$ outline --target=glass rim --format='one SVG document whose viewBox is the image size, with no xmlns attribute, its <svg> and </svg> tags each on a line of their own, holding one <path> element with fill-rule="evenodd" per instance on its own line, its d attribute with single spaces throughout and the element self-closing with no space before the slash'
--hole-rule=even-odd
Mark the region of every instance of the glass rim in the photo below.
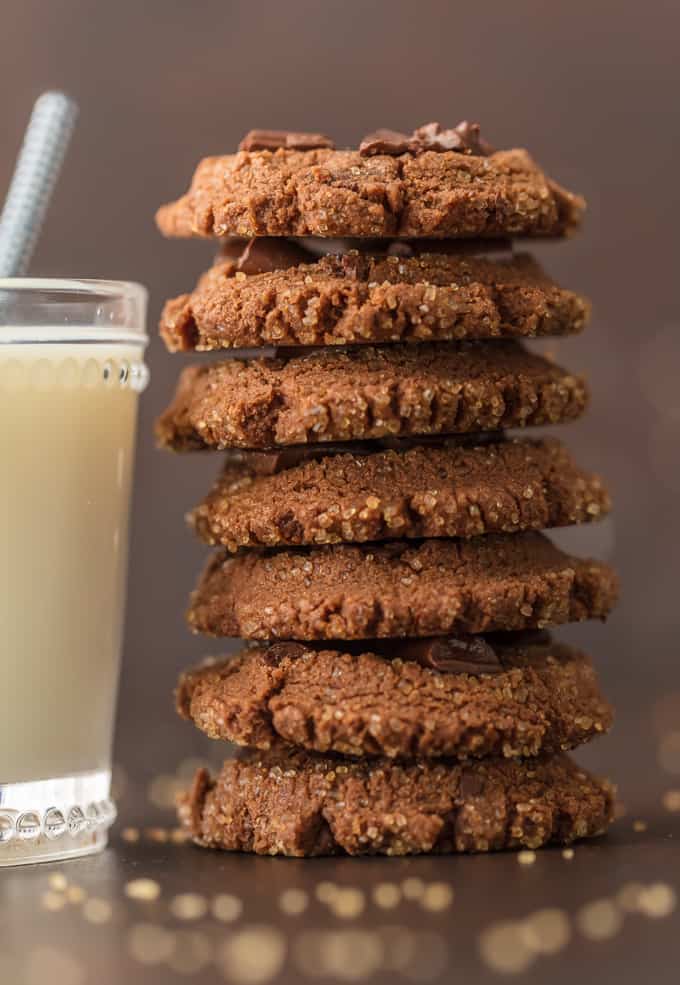
<svg viewBox="0 0 680 985">
<path fill-rule="evenodd" d="M 147 345 L 148 339 L 145 320 L 149 291 L 138 282 L 103 279 L 55 278 L 15 278 L 0 278 L 0 344 L 27 344 L 96 343 Z M 87 314 L 92 311 L 92 321 Z"/>
<path fill-rule="evenodd" d="M 0 291 L 59 291 L 75 293 L 81 293 L 85 296 L 98 293 L 114 297 L 126 294 L 135 295 L 145 302 L 148 297 L 148 290 L 139 282 L 89 278 L 43 278 L 17 277 L 15 278 L 0 278 Z"/>
</svg>

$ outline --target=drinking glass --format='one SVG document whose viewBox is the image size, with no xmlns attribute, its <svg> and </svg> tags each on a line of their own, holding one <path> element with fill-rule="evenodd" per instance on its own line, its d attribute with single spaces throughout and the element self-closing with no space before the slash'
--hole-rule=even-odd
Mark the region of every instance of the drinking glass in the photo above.
<svg viewBox="0 0 680 985">
<path fill-rule="evenodd" d="M 137 284 L 107 281 L 8 279 L 0 282 L 0 866 L 75 857 L 103 849 L 116 811 L 110 795 L 111 755 L 124 612 L 129 513 L 138 399 L 149 377 L 144 361 L 146 290 Z"/>
</svg>

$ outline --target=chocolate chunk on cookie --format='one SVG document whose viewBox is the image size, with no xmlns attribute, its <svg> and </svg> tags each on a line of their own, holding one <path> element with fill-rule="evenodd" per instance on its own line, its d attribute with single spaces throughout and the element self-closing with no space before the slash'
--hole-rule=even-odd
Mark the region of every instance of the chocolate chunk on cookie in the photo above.
<svg viewBox="0 0 680 985">
<path fill-rule="evenodd" d="M 613 790 L 609 784 L 591 776 L 562 754 L 523 761 L 493 758 L 466 764 L 422 760 L 406 764 L 384 759 L 352 761 L 285 748 L 263 753 L 251 752 L 226 762 L 215 781 L 203 769 L 198 772 L 192 789 L 182 799 L 179 811 L 180 821 L 196 843 L 207 847 L 269 855 L 310 856 L 345 854 L 356 855 L 475 852 L 569 843 L 577 839 L 603 834 L 613 817 Z"/>
<path fill-rule="evenodd" d="M 258 151 L 265 150 L 272 151 L 281 148 L 300 150 L 309 150 L 319 148 L 334 148 L 333 140 L 322 134 L 262 129 L 253 129 L 246 134 L 239 144 L 239 151 Z"/>
<path fill-rule="evenodd" d="M 362 346 L 349 351 L 325 349 L 286 359 L 231 360 L 184 369 L 174 399 L 157 424 L 158 444 L 178 450 L 236 447 L 253 448 L 405 435 L 455 433 L 557 423 L 579 417 L 588 402 L 585 382 L 512 341 L 497 340 L 485 343 L 424 343 L 420 345 Z"/>
<path fill-rule="evenodd" d="M 529 337 L 574 334 L 584 327 L 590 310 L 587 300 L 556 286 L 527 254 L 490 259 L 460 255 L 378 256 L 356 253 L 323 257 L 316 262 L 291 265 L 297 250 L 287 240 L 267 240 L 261 242 L 290 244 L 285 251 L 259 247 L 260 240 L 252 240 L 236 263 L 232 259 L 216 265 L 203 275 L 193 292 L 166 302 L 159 327 L 169 351 L 221 349 L 284 345 L 322 345 L 384 342 Z"/>
<path fill-rule="evenodd" d="M 302 447 L 314 456 L 286 464 L 286 451 L 269 455 L 273 474 L 261 474 L 263 453 L 241 452 L 235 462 L 229 458 L 214 488 L 188 518 L 199 536 L 209 544 L 221 544 L 233 552 L 243 547 L 306 545 L 389 540 L 394 538 L 469 537 L 483 534 L 535 530 L 587 522 L 605 515 L 610 510 L 610 498 L 599 477 L 578 467 L 562 444 L 554 440 L 531 441 L 526 439 L 461 447 L 453 441 L 398 450 L 354 451 L 350 442 L 331 456 L 309 446 Z"/>
<path fill-rule="evenodd" d="M 592 618 L 605 618 L 616 600 L 618 585 L 615 573 L 607 565 L 593 560 L 569 557 L 538 532 L 507 535 L 490 535 L 466 541 L 430 540 L 415 544 L 399 541 L 361 547 L 343 544 L 311 549 L 255 550 L 232 556 L 220 550 L 211 558 L 192 597 L 188 618 L 193 631 L 252 639 L 312 640 L 412 636 L 431 636 L 536 628 Z"/>
<path fill-rule="evenodd" d="M 419 152 L 394 153 L 394 140 L 382 145 L 386 153 L 351 150 L 336 150 L 317 146 L 312 149 L 294 149 L 278 144 L 277 149 L 253 149 L 200 161 L 188 191 L 179 199 L 158 209 L 157 223 L 163 235 L 215 237 L 232 236 L 411 237 L 461 238 L 564 235 L 579 226 L 585 206 L 583 199 L 555 185 L 523 149 L 503 150 L 488 154 L 461 152 L 461 148 L 441 149 L 449 131 L 424 135 Z M 374 139 L 369 145 L 380 151 Z"/>
<path fill-rule="evenodd" d="M 413 659 L 413 641 L 378 641 L 385 656 L 372 652 L 369 640 L 351 652 L 341 642 L 335 650 L 288 642 L 250 648 L 238 655 L 184 673 L 176 693 L 178 712 L 212 737 L 266 750 L 281 739 L 305 749 L 356 756 L 477 758 L 487 756 L 525 757 L 572 748 L 608 730 L 613 716 L 600 691 L 589 659 L 571 647 L 552 642 L 488 642 L 482 637 L 471 637 L 456 648 L 445 640 L 418 640 L 427 655 L 440 649 L 464 655 L 449 662 L 450 671 L 429 670 Z M 479 656 L 479 649 L 489 649 L 497 664 Z"/>
</svg>

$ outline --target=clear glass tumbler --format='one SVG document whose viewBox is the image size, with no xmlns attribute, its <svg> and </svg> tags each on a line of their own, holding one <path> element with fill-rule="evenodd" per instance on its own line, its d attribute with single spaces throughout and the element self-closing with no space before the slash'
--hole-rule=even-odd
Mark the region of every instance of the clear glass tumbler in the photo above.
<svg viewBox="0 0 680 985">
<path fill-rule="evenodd" d="M 146 290 L 137 284 L 113 282 L 12 279 L 0 283 L 0 866 L 92 854 L 104 847 L 116 810 L 110 798 L 111 754 L 124 612 L 129 510 L 138 398 L 149 377 L 144 363 Z"/>
</svg>

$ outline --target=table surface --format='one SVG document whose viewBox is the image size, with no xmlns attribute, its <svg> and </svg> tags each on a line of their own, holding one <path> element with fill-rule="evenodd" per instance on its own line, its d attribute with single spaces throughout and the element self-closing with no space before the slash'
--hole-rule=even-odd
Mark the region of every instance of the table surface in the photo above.
<svg viewBox="0 0 680 985">
<path fill-rule="evenodd" d="M 573 854 L 557 849 L 534 853 L 438 858 L 298 860 L 231 855 L 202 850 L 181 842 L 169 811 L 157 827 L 115 827 L 108 850 L 78 861 L 0 870 L 0 982 L 21 985 L 63 985 L 194 982 L 275 983 L 322 981 L 491 983 L 507 980 L 560 983 L 607 981 L 638 983 L 643 975 L 659 985 L 678 981 L 680 925 L 674 895 L 680 888 L 680 812 L 667 807 L 643 820 L 628 810 L 605 839 L 574 845 Z"/>
</svg>

